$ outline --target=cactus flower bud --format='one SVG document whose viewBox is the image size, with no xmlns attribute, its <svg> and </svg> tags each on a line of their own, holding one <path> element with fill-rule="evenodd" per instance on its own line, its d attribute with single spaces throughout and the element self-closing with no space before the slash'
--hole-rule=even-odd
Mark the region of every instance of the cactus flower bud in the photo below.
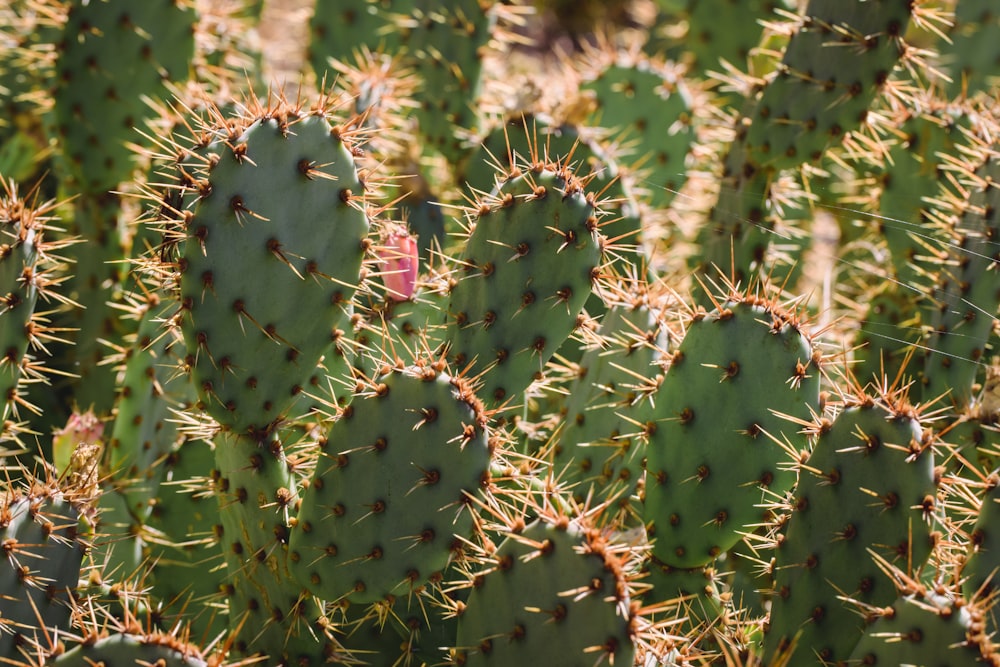
<svg viewBox="0 0 1000 667">
<path fill-rule="evenodd" d="M 89 497 L 95 493 L 98 475 L 98 465 L 103 449 L 103 441 L 104 425 L 92 410 L 83 413 L 74 410 L 65 427 L 56 431 L 53 435 L 53 463 L 60 473 L 67 476 L 70 484 L 79 492 Z"/>
<path fill-rule="evenodd" d="M 415 237 L 411 236 L 405 229 L 392 232 L 387 236 L 377 252 L 380 258 L 381 274 L 389 296 L 393 301 L 408 301 L 412 296 L 415 289 L 419 263 L 419 251 Z"/>
</svg>

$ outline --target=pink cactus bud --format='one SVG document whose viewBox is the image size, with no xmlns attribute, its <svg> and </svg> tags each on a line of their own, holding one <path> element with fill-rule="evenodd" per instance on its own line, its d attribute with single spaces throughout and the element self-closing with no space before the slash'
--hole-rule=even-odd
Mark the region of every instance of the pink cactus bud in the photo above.
<svg viewBox="0 0 1000 667">
<path fill-rule="evenodd" d="M 419 250 L 415 239 L 406 230 L 391 232 L 377 251 L 381 261 L 381 275 L 388 292 L 388 296 L 395 301 L 406 301 L 410 299 L 415 291 L 419 262 Z"/>
<path fill-rule="evenodd" d="M 53 462 L 57 469 L 61 471 L 68 469 L 75 452 L 82 448 L 86 449 L 96 445 L 100 445 L 104 430 L 104 425 L 92 410 L 82 413 L 74 410 L 65 427 L 56 431 L 53 435 Z"/>
</svg>

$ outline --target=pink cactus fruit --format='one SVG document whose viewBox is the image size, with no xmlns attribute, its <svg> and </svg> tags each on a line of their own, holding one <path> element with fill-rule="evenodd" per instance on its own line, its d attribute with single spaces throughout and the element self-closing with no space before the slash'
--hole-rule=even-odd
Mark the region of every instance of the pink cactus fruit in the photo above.
<svg viewBox="0 0 1000 667">
<path fill-rule="evenodd" d="M 380 260 L 381 275 L 389 297 L 395 301 L 406 301 L 411 298 L 415 290 L 419 265 L 419 251 L 415 236 L 411 236 L 405 228 L 400 227 L 390 232 L 385 238 L 377 251 Z"/>
</svg>

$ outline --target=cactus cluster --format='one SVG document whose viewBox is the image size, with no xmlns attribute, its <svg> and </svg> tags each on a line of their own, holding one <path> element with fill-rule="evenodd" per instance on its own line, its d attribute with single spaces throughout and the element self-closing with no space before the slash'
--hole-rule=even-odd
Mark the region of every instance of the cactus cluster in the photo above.
<svg viewBox="0 0 1000 667">
<path fill-rule="evenodd" d="M 996 602 L 1000 564 L 1000 116 L 1000 64 L 992 50 L 1000 15 L 982 0 L 633 0 L 611 3 L 390 0 L 147 0 L 7 0 L 0 12 L 0 664 L 21 667 L 108 665 L 204 666 L 433 665 L 989 665 L 1000 667 Z M 276 66 L 298 34 L 308 42 L 294 63 Z"/>
</svg>

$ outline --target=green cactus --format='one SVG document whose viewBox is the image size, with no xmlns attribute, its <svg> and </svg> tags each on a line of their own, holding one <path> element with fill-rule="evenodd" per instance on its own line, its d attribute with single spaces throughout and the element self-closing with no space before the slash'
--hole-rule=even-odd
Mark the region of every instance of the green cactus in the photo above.
<svg viewBox="0 0 1000 667">
<path fill-rule="evenodd" d="M 415 0 L 349 0 L 342 2 L 317 2 L 309 24 L 310 40 L 307 58 L 318 79 L 332 75 L 331 63 L 351 61 L 357 51 L 364 49 L 394 56 L 410 43 L 414 29 L 405 25 L 404 20 L 410 17 L 416 6 Z"/>
<path fill-rule="evenodd" d="M 994 281 L 997 263 L 995 245 L 1000 233 L 1000 189 L 995 182 L 1000 164 L 990 149 L 982 146 L 984 161 L 974 170 L 959 166 L 962 190 L 955 202 L 960 217 L 950 233 L 951 238 L 943 255 L 943 266 L 932 294 L 934 305 L 934 316 L 930 324 L 932 331 L 926 343 L 925 366 L 922 379 L 924 396 L 928 401 L 941 397 L 961 410 L 971 403 L 975 381 L 980 375 L 987 344 L 997 320 L 996 309 L 1000 296 Z"/>
<path fill-rule="evenodd" d="M 486 416 L 468 381 L 446 375 L 442 366 L 425 359 L 410 367 L 390 369 L 360 384 L 342 417 L 332 426 L 322 446 L 322 455 L 303 497 L 289 541 L 292 574 L 313 594 L 324 599 L 370 603 L 409 596 L 439 575 L 456 555 L 462 540 L 471 537 L 475 516 L 469 507 L 479 488 L 487 483 L 491 453 L 485 428 Z"/>
<path fill-rule="evenodd" d="M 857 612 L 858 605 L 885 606 L 895 599 L 892 582 L 881 573 L 877 559 L 915 571 L 928 557 L 934 545 L 931 527 L 937 495 L 933 452 L 923 434 L 917 411 L 907 403 L 904 391 L 883 391 L 879 396 L 846 396 L 844 409 L 833 422 L 821 421 L 816 425 L 818 436 L 811 455 L 801 465 L 800 481 L 789 504 L 791 513 L 783 539 L 775 546 L 775 586 L 764 656 L 765 661 L 789 655 L 797 645 L 796 659 L 828 663 L 847 659 L 862 633 L 862 618 Z"/>
<path fill-rule="evenodd" d="M 453 659 L 465 665 L 514 664 L 525 661 L 540 661 L 551 664 L 582 665 L 602 661 L 632 664 L 637 637 L 624 558 L 596 527 L 555 515 L 545 515 L 527 526 L 512 526 L 506 539 L 471 575 L 469 598 L 459 618 L 457 641 Z"/>
<path fill-rule="evenodd" d="M 2 420 L 12 420 L 0 433 L 0 443 L 17 439 L 17 421 L 39 411 L 26 396 L 26 384 L 45 381 L 45 363 L 46 344 L 59 335 L 47 325 L 48 310 L 70 300 L 59 290 L 59 285 L 65 278 L 62 260 L 57 253 L 67 245 L 67 240 L 56 237 L 54 228 L 56 201 L 38 202 L 38 191 L 21 196 L 16 182 L 3 180 L 0 201 L 0 323 L 0 393 L 2 397 Z"/>
<path fill-rule="evenodd" d="M 996 80 L 999 62 L 992 46 L 1000 30 L 1000 15 L 995 6 L 985 0 L 960 0 L 955 4 L 954 25 L 949 32 L 950 44 L 941 46 L 946 56 L 952 57 L 947 69 L 951 79 L 948 89 L 950 96 L 963 95 L 973 96 L 982 91 L 987 91 Z"/>
<path fill-rule="evenodd" d="M 347 305 L 356 288 L 368 225 L 364 202 L 365 188 L 357 174 L 349 137 L 333 127 L 321 111 L 309 113 L 282 103 L 255 109 L 255 115 L 220 133 L 218 154 L 213 153 L 193 176 L 200 195 L 190 211 L 182 211 L 174 234 L 185 239 L 180 249 L 177 323 L 183 334 L 193 380 L 204 409 L 227 428 L 239 433 L 266 432 L 288 415 L 298 395 L 307 387 L 321 356 L 333 347 L 333 332 L 348 321 Z M 294 298 L 271 298 L 275 295 L 298 295 Z M 289 196 L 296 206 L 287 206 Z"/>
<path fill-rule="evenodd" d="M 205 667 L 209 664 L 197 647 L 188 644 L 170 635 L 155 633 L 144 635 L 125 633 L 115 633 L 75 647 L 44 664 L 65 667 L 86 667 L 97 664 L 107 665 L 122 664 L 154 664 L 166 667 Z"/>
<path fill-rule="evenodd" d="M 691 96 L 682 79 L 646 60 L 630 65 L 616 63 L 601 71 L 581 88 L 584 95 L 592 95 L 595 107 L 586 124 L 611 130 L 607 141 L 635 154 L 632 169 L 639 172 L 629 176 L 635 183 L 633 188 L 652 208 L 667 208 L 685 183 L 691 147 L 694 137 Z M 653 125 L 660 126 L 656 131 L 649 131 Z"/>
<path fill-rule="evenodd" d="M 85 534 L 87 510 L 81 503 L 83 489 L 63 491 L 54 481 L 36 480 L 24 488 L 7 488 L 0 499 L 0 542 L 3 546 L 3 558 L 0 562 L 0 599 L 4 600 L 3 611 L 0 615 L 0 655 L 13 658 L 20 655 L 27 659 L 35 653 L 35 649 L 47 648 L 53 629 L 68 626 L 74 607 L 73 591 L 77 585 L 85 555 L 89 547 Z"/>
<path fill-rule="evenodd" d="M 901 595 L 891 607 L 873 612 L 874 618 L 849 660 L 857 664 L 876 665 L 892 665 L 919 664 L 928 667 L 961 667 L 967 665 L 996 665 L 998 660 L 996 648 L 990 638 L 984 631 L 984 617 L 988 614 L 981 604 L 970 604 L 961 598 L 910 585 L 913 590 Z"/>
<path fill-rule="evenodd" d="M 653 554 L 665 564 L 680 568 L 704 567 L 736 544 L 742 535 L 766 519 L 765 506 L 787 492 L 796 481 L 792 465 L 800 452 L 807 450 L 807 440 L 799 425 L 819 410 L 820 360 L 799 320 L 799 316 L 764 298 L 734 295 L 710 313 L 696 313 L 673 357 L 655 398 L 654 427 L 648 428 L 646 496 L 642 513 L 654 539 Z"/>
<path fill-rule="evenodd" d="M 509 401 L 543 373 L 546 362 L 575 328 L 578 315 L 594 287 L 604 261 L 605 241 L 598 227 L 599 203 L 568 168 L 538 163 L 525 172 L 515 167 L 497 189 L 470 211 L 468 242 L 461 256 L 458 279 L 450 291 L 446 339 L 455 368 L 469 367 L 473 375 L 483 374 L 480 395 L 492 407 Z"/>
<path fill-rule="evenodd" d="M 876 2 L 812 0 L 790 26 L 793 34 L 776 69 L 753 93 L 735 127 L 735 138 L 723 163 L 720 198 L 699 240 L 706 249 L 696 260 L 700 274 L 711 277 L 713 269 L 733 272 L 733 281 L 747 280 L 754 265 L 759 269 L 773 235 L 775 219 L 767 214 L 777 203 L 771 196 L 780 170 L 799 168 L 822 157 L 829 147 L 842 141 L 846 134 L 864 128 L 869 107 L 886 86 L 892 72 L 906 52 L 903 36 L 910 19 L 910 3 L 888 0 Z"/>
<path fill-rule="evenodd" d="M 100 365 L 105 355 L 100 338 L 118 343 L 126 331 L 106 302 L 121 295 L 127 241 L 122 235 L 120 185 L 131 178 L 137 166 L 133 146 L 143 142 L 143 120 L 153 115 L 149 102 L 169 97 L 168 80 L 178 86 L 187 79 L 194 49 L 196 15 L 190 7 L 175 0 L 160 0 L 138 4 L 113 0 L 70 4 L 57 48 L 58 52 L 52 95 L 54 100 L 53 131 L 61 145 L 59 166 L 65 171 L 65 181 L 81 196 L 74 202 L 71 232 L 85 241 L 89 249 L 79 255 L 67 292 L 82 306 L 60 321 L 62 325 L 98 334 L 82 338 L 64 352 L 62 370 L 89 378 L 74 397 L 81 406 L 92 406 L 103 415 L 111 412 L 114 380 L 109 366 Z"/>
<path fill-rule="evenodd" d="M 578 6 L 577 19 L 604 10 L 608 24 L 575 31 L 564 12 L 537 12 L 524 3 L 318 0 L 298 14 L 282 2 L 12 0 L 0 8 L 0 194 L 4 417 L 0 449 L 0 662 L 20 667 L 61 664 L 272 665 L 613 664 L 617 665 L 1000 664 L 994 638 L 998 351 L 994 167 L 1000 108 L 985 91 L 999 68 L 976 44 L 989 44 L 997 22 L 981 3 L 891 0 L 638 3 Z"/>
<path fill-rule="evenodd" d="M 589 496 L 602 500 L 615 499 L 621 505 L 623 523 L 634 523 L 629 515 L 638 512 L 634 498 L 643 479 L 645 454 L 643 429 L 656 417 L 652 399 L 660 363 L 668 353 L 670 333 L 655 297 L 630 281 L 622 281 L 616 290 L 617 297 L 609 296 L 610 305 L 591 344 L 571 370 L 571 379 L 565 386 L 567 398 L 559 411 L 563 425 L 552 448 L 551 461 L 553 469 L 568 484 L 576 484 L 572 494 L 580 501 Z"/>
</svg>

